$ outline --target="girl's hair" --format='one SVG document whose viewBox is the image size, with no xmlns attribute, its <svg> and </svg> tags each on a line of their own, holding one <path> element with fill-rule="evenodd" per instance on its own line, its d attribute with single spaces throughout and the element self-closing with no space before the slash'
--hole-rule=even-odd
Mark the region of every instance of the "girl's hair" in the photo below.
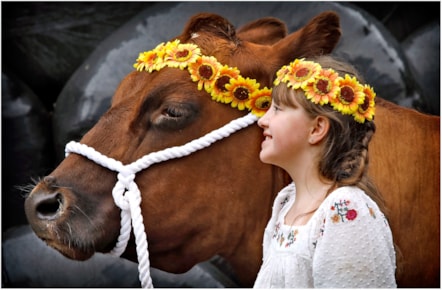
<svg viewBox="0 0 442 290">
<path fill-rule="evenodd" d="M 334 182 L 327 194 L 330 194 L 335 188 L 345 186 L 356 186 L 360 188 L 377 203 L 381 210 L 386 214 L 385 202 L 380 193 L 368 176 L 368 145 L 376 129 L 375 125 L 373 121 L 366 121 L 363 123 L 356 122 L 352 116 L 343 114 L 335 110 L 329 104 L 323 105 L 315 104 L 306 98 L 302 90 L 294 90 L 281 83 L 273 89 L 272 99 L 275 103 L 290 106 L 294 106 L 294 98 L 306 111 L 313 118 L 319 115 L 327 117 L 330 122 L 330 128 L 325 140 L 325 145 L 322 154 L 319 159 L 319 173 L 325 178 Z M 342 78 L 347 74 L 356 77 L 362 85 L 365 81 L 360 77 L 354 67 L 329 56 L 321 56 L 310 60 L 320 64 L 324 68 L 329 68 L 334 69 Z"/>
</svg>

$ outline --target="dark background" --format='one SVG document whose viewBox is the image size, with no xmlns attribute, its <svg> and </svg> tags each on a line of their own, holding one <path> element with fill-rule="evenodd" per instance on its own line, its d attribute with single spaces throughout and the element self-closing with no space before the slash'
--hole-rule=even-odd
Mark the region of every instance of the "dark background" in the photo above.
<svg viewBox="0 0 442 290">
<path fill-rule="evenodd" d="M 58 96 L 64 85 L 73 72 L 94 49 L 103 40 L 115 30 L 142 10 L 147 9 L 155 3 L 147 2 L 2 2 L 2 70 L 8 69 L 26 82 L 29 87 L 39 96 L 47 110 L 51 111 Z M 362 8 L 377 18 L 392 34 L 401 43 L 415 31 L 426 25 L 440 22 L 440 2 L 349 2 Z"/>
</svg>

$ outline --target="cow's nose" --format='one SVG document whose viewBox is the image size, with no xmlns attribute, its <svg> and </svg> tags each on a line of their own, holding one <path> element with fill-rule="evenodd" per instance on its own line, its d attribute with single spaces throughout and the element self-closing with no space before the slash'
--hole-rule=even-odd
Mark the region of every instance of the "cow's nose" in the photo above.
<svg viewBox="0 0 442 290">
<path fill-rule="evenodd" d="M 40 184 L 34 189 L 30 196 L 26 199 L 25 204 L 25 208 L 26 214 L 29 220 L 35 219 L 42 220 L 48 220 L 48 221 L 57 219 L 61 214 L 65 205 L 65 199 L 62 192 L 58 191 L 56 186 L 54 186 L 55 182 L 55 178 L 50 176 L 44 178 Z"/>
</svg>

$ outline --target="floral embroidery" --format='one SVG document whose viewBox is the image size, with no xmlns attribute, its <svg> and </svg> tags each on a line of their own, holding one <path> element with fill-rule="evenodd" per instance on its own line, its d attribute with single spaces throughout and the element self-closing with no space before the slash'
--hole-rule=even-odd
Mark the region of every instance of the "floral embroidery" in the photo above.
<svg viewBox="0 0 442 290">
<path fill-rule="evenodd" d="M 289 196 L 287 196 L 281 201 L 280 206 L 281 204 L 280 208 L 282 209 L 284 206 L 289 200 L 290 199 Z"/>
<path fill-rule="evenodd" d="M 324 235 L 323 234 L 324 232 L 326 219 L 324 217 L 323 222 L 320 229 L 319 234 L 320 237 Z"/>
<path fill-rule="evenodd" d="M 281 246 L 285 239 L 283 232 L 281 230 L 281 224 L 280 222 L 276 224 L 275 231 L 273 237 L 278 242 L 279 246 Z"/>
<path fill-rule="evenodd" d="M 280 233 L 277 238 L 277 240 L 280 246 L 281 246 L 285 239 L 283 234 L 281 233 Z"/>
<path fill-rule="evenodd" d="M 273 238 L 276 238 L 278 236 L 278 232 L 279 232 L 281 227 L 281 223 L 279 222 L 278 222 L 275 227 L 274 234 L 273 233 Z"/>
<path fill-rule="evenodd" d="M 373 208 L 371 206 L 370 208 L 368 204 L 366 204 L 367 207 L 369 211 L 369 213 L 375 220 L 376 218 L 376 214 Z"/>
<path fill-rule="evenodd" d="M 273 237 L 281 247 L 283 246 L 286 248 L 290 247 L 297 239 L 298 231 L 297 229 L 290 229 L 290 230 L 287 236 L 281 229 L 281 222 L 278 222 L 275 227 Z"/>
<path fill-rule="evenodd" d="M 287 243 L 285 245 L 286 248 L 291 246 L 296 240 L 296 238 L 298 234 L 298 230 L 296 229 L 292 230 L 291 229 L 287 238 Z"/>
<path fill-rule="evenodd" d="M 389 227 L 389 224 L 387 218 L 386 219 L 385 215 L 381 216 L 383 217 L 384 225 L 387 227 Z"/>
<path fill-rule="evenodd" d="M 348 207 L 351 202 L 348 200 L 340 200 L 339 202 L 335 202 L 334 205 L 332 205 L 330 209 L 336 212 L 335 214 L 331 216 L 331 221 L 334 223 L 349 221 L 355 220 L 356 219 L 358 214 L 357 211 Z"/>
<path fill-rule="evenodd" d="M 357 211 L 353 209 L 351 209 L 347 211 L 346 218 L 349 220 L 354 220 L 357 216 Z"/>
<path fill-rule="evenodd" d="M 316 239 L 312 244 L 313 244 L 314 248 L 316 248 L 318 241 L 323 235 L 325 230 L 325 225 L 326 219 L 324 218 L 319 229 L 319 231 L 318 235 Z"/>
</svg>

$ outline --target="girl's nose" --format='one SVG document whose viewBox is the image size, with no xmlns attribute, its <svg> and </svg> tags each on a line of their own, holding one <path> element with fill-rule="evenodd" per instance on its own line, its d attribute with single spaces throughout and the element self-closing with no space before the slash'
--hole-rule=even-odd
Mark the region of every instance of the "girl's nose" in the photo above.
<svg viewBox="0 0 442 290">
<path fill-rule="evenodd" d="M 268 111 L 260 118 L 259 118 L 257 123 L 259 127 L 263 128 L 268 126 L 268 119 L 267 117 Z"/>
</svg>

